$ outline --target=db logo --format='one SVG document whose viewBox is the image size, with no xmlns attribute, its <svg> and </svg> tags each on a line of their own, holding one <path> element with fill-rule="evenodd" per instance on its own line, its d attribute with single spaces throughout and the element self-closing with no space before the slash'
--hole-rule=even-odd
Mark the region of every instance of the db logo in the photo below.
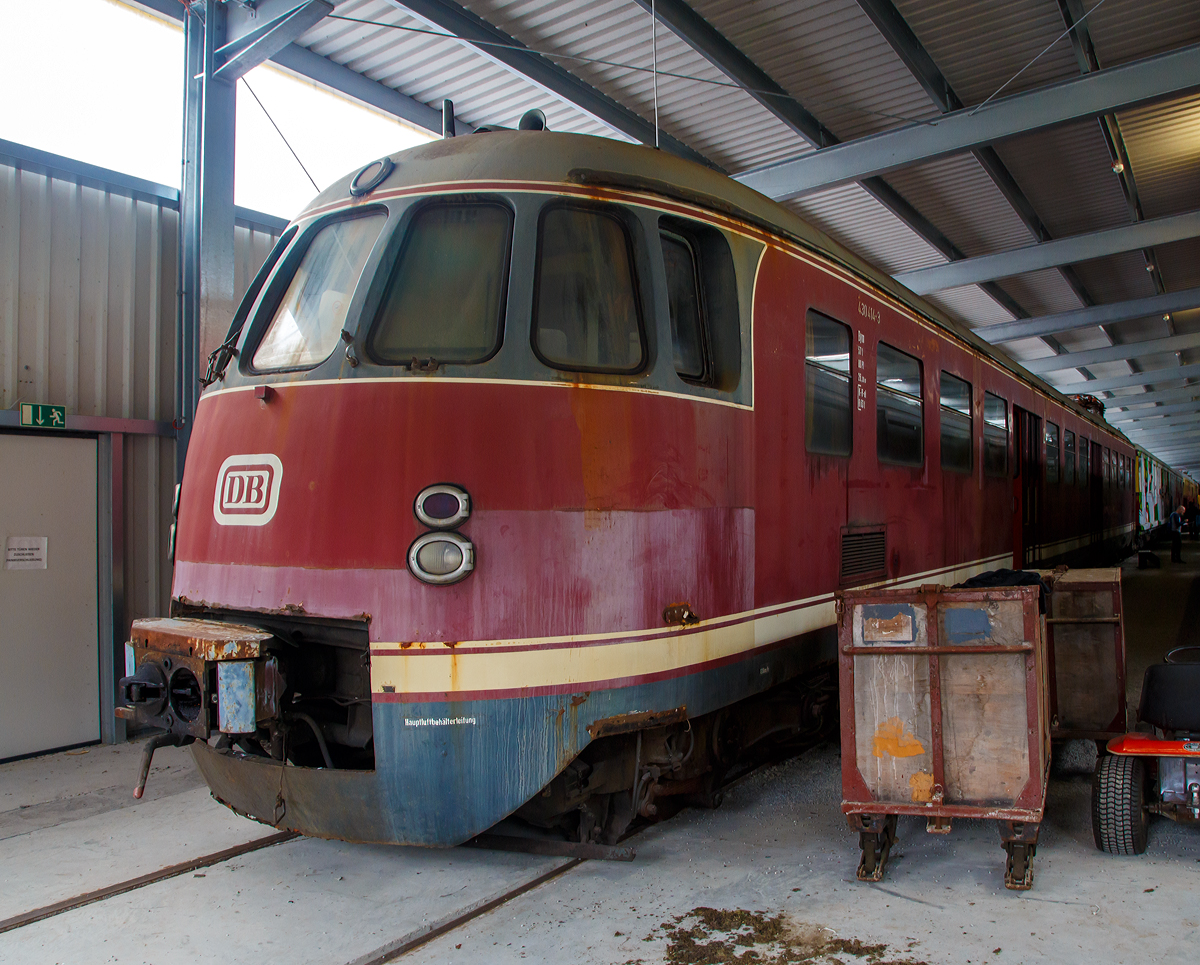
<svg viewBox="0 0 1200 965">
<path fill-rule="evenodd" d="M 230 456 L 223 463 L 218 474 L 213 510 L 216 523 L 228 526 L 263 526 L 272 519 L 277 509 L 282 473 L 282 463 L 274 454 L 246 454 Z"/>
</svg>

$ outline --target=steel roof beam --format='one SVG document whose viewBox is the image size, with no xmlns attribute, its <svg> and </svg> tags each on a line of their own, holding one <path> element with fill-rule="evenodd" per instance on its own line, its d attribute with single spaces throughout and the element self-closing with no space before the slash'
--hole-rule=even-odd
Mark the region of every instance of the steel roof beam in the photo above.
<svg viewBox="0 0 1200 965">
<path fill-rule="evenodd" d="M 1102 400 L 1108 411 L 1119 409 L 1130 411 L 1148 412 L 1156 410 L 1146 408 L 1131 410 L 1130 406 L 1144 406 L 1160 403 L 1176 403 L 1182 401 L 1192 401 L 1200 398 L 1200 384 L 1193 383 L 1168 389 L 1159 389 L 1141 393 L 1134 393 L 1117 396 L 1111 396 Z"/>
<path fill-rule="evenodd" d="M 401 93 L 395 89 L 371 80 L 364 75 L 334 62 L 298 44 L 290 43 L 269 58 L 279 66 L 406 122 L 437 134 L 442 133 L 442 118 L 441 111 Z M 183 24 L 184 8 L 177 0 L 127 0 L 167 19 Z M 458 119 L 457 126 L 461 132 L 473 130 Z"/>
<path fill-rule="evenodd" d="M 1161 431 L 1165 430 L 1180 431 L 1189 429 L 1200 428 L 1200 413 L 1194 412 L 1187 413 L 1161 419 L 1145 419 L 1134 422 L 1125 422 L 1115 423 L 1123 432 L 1150 431 Z"/>
<path fill-rule="evenodd" d="M 1200 424 L 1194 422 L 1189 425 L 1177 425 L 1147 428 L 1127 427 L 1121 430 L 1132 438 L 1135 434 L 1139 437 L 1160 437 L 1169 435 L 1184 436 L 1200 433 Z"/>
<path fill-rule="evenodd" d="M 220 65 L 213 76 L 217 79 L 231 81 L 238 79 L 250 70 L 269 59 L 334 10 L 333 6 L 325 0 L 306 0 L 285 10 L 295 0 L 267 0 L 252 8 L 230 5 L 227 14 L 227 42 L 214 53 Z M 267 19 L 278 12 L 272 19 Z"/>
<path fill-rule="evenodd" d="M 895 275 L 895 279 L 919 295 L 1066 265 L 1200 236 L 1200 210 L 1132 223 L 1118 227 L 1058 239 Z"/>
<path fill-rule="evenodd" d="M 975 328 L 975 333 L 991 344 L 1109 324 L 1200 307 L 1200 287 L 1120 302 L 1103 304 L 1056 314 L 1001 323 Z"/>
<path fill-rule="evenodd" d="M 1200 333 L 1125 343 L 1103 348 L 1074 352 L 1039 359 L 1023 360 L 1018 362 L 1031 373 L 1038 374 L 1116 361 L 1122 361 L 1170 352 L 1178 352 L 1200 347 Z"/>
<path fill-rule="evenodd" d="M 775 200 L 787 200 L 811 192 L 987 145 L 1013 136 L 1077 120 L 1094 117 L 1200 89 L 1200 44 L 1191 46 L 991 101 L 987 104 L 951 112 L 938 119 L 910 125 L 824 149 L 802 157 L 738 175 L 737 179 Z"/>
<path fill-rule="evenodd" d="M 1111 416 L 1107 411 L 1105 417 L 1107 421 L 1113 424 L 1136 423 L 1147 423 L 1161 419 L 1194 415 L 1200 419 L 1200 399 L 1168 405 L 1155 405 L 1137 409 L 1111 410 Z"/>
<path fill-rule="evenodd" d="M 944 114 L 963 108 L 964 104 L 902 15 L 890 0 L 858 0 L 859 5 Z M 980 147 L 972 153 L 1037 241 L 1049 241 L 1052 235 L 995 150 L 990 147 Z M 1069 268 L 1057 266 L 1066 281 L 1086 305 L 1092 304 L 1092 299 L 1079 277 Z"/>
<path fill-rule="evenodd" d="M 552 95 L 565 101 L 609 127 L 643 144 L 657 144 L 674 154 L 713 167 L 717 167 L 701 154 L 667 133 L 655 129 L 655 125 L 544 56 L 527 48 L 517 40 L 463 7 L 449 0 L 388 0 L 389 4 L 408 13 L 427 24 L 445 31 L 477 53 L 540 87 Z"/>
<path fill-rule="evenodd" d="M 1079 382 L 1054 386 L 1057 390 L 1065 394 L 1085 393 L 1089 394 L 1142 385 L 1168 383 L 1188 377 L 1200 377 L 1200 363 L 1175 367 L 1157 368 L 1123 376 L 1084 382 Z"/>
</svg>

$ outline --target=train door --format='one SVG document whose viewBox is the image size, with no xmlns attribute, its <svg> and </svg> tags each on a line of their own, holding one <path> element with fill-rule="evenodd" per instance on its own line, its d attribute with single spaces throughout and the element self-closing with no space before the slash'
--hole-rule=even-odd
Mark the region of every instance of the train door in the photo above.
<svg viewBox="0 0 1200 965">
<path fill-rule="evenodd" d="M 1041 528 L 1042 504 L 1041 498 L 1042 482 L 1042 421 L 1040 417 L 1014 405 L 1015 460 L 1014 497 L 1014 566 L 1023 567 L 1035 563 L 1038 557 Z"/>
</svg>

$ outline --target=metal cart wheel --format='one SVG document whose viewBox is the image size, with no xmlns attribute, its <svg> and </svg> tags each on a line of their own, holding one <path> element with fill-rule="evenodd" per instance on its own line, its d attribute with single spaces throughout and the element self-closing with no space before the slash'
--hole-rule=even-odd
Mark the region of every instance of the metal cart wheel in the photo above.
<svg viewBox="0 0 1200 965">
<path fill-rule="evenodd" d="M 1098 761 L 1092 787 L 1092 822 L 1094 838 L 1097 848 L 1108 853 L 1124 855 L 1144 853 L 1147 846 L 1148 813 L 1145 804 L 1145 767 L 1143 759 L 1127 756 L 1105 755 Z"/>
</svg>

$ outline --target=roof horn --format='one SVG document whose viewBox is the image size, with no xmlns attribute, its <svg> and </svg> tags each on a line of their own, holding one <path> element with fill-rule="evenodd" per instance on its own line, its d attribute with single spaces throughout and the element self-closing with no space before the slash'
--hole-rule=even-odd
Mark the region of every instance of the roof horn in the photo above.
<svg viewBox="0 0 1200 965">
<path fill-rule="evenodd" d="M 541 131 L 548 130 L 546 117 L 543 111 L 535 108 L 524 113 L 520 119 L 518 125 L 518 130 Z"/>
</svg>

